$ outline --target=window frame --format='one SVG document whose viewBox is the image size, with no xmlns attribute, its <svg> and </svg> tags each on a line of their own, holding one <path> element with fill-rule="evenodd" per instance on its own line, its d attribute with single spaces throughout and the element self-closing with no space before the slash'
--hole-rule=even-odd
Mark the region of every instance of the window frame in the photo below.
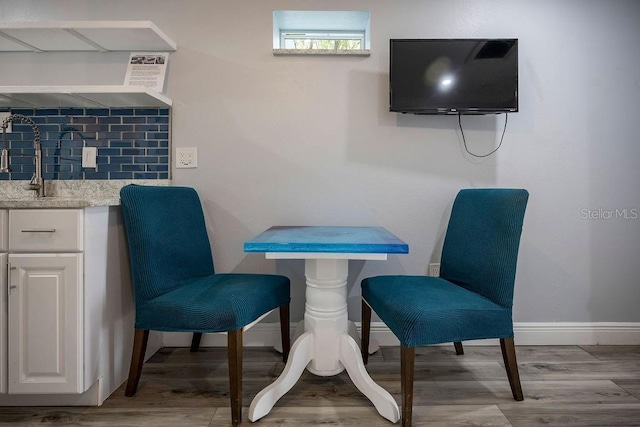
<svg viewBox="0 0 640 427">
<path fill-rule="evenodd" d="M 288 55 L 318 55 L 341 56 L 370 56 L 370 30 L 371 12 L 364 11 L 273 10 L 273 56 Z M 326 48 L 327 42 L 322 42 L 324 48 L 318 48 L 318 43 L 312 43 L 313 40 L 337 40 L 356 41 L 360 48 L 353 48 L 353 43 L 341 43 L 343 48 L 339 48 L 337 43 L 331 44 L 332 48 Z M 296 49 L 293 41 L 297 39 L 306 39 L 305 45 Z"/>
</svg>

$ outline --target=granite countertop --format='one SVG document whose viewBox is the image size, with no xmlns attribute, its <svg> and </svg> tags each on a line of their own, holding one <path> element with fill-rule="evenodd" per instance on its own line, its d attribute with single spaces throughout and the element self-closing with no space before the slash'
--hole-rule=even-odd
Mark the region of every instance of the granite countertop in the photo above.
<svg viewBox="0 0 640 427">
<path fill-rule="evenodd" d="M 170 185 L 170 180 L 70 180 L 64 181 L 52 180 L 45 182 L 45 191 L 46 197 L 36 198 L 34 191 L 24 189 L 29 181 L 0 181 L 0 208 L 10 209 L 45 208 L 82 208 L 96 206 L 120 206 L 119 190 L 124 186 L 129 184 L 152 185 Z"/>
<path fill-rule="evenodd" d="M 93 206 L 115 206 L 119 205 L 119 198 L 113 199 L 98 199 L 78 198 L 56 197 L 41 197 L 43 198 L 18 199 L 0 200 L 0 208 L 15 209 L 51 208 L 83 208 Z"/>
</svg>

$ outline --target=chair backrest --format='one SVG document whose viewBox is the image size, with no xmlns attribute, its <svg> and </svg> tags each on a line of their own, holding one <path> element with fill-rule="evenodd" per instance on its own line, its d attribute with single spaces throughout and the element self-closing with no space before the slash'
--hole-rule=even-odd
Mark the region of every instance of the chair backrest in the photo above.
<svg viewBox="0 0 640 427">
<path fill-rule="evenodd" d="M 214 273 L 212 254 L 199 197 L 194 189 L 185 187 L 127 185 L 120 190 L 121 203 L 132 271 L 132 278 L 136 305 L 176 288 L 185 280 Z"/>
<path fill-rule="evenodd" d="M 503 306 L 512 306 L 517 259 L 522 228 L 529 193 L 523 189 L 467 189 L 459 192 L 454 202 L 444 242 L 440 270 L 441 277 L 458 285 L 482 295 Z"/>
</svg>

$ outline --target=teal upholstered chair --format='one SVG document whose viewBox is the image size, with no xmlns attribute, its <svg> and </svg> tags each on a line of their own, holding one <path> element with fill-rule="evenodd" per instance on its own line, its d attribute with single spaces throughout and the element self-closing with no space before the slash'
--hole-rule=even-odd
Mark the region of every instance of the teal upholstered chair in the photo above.
<svg viewBox="0 0 640 427">
<path fill-rule="evenodd" d="M 513 338 L 512 305 L 518 250 L 528 195 L 525 189 L 470 189 L 460 191 L 454 202 L 443 246 L 439 277 L 415 276 L 379 276 L 362 280 L 362 357 L 367 362 L 371 315 L 372 308 L 400 341 L 401 351 L 402 426 L 411 426 L 415 347 L 454 341 L 457 354 L 463 354 L 462 341 L 480 339 L 499 338 L 513 397 L 518 401 L 523 400 L 517 365 Z"/>
<path fill-rule="evenodd" d="M 242 329 L 273 309 L 279 308 L 284 361 L 289 353 L 289 316 L 290 286 L 289 279 L 283 276 L 259 274 L 215 274 L 211 250 L 199 197 L 193 188 L 180 187 L 127 185 L 121 189 L 120 196 L 131 265 L 136 312 L 134 345 L 128 382 L 125 392 L 126 396 L 133 396 L 136 392 L 142 368 L 149 331 L 193 332 L 191 351 L 198 349 L 202 333 L 217 332 L 228 332 L 228 353 L 232 422 L 234 426 L 240 423 L 242 402 Z"/>
</svg>

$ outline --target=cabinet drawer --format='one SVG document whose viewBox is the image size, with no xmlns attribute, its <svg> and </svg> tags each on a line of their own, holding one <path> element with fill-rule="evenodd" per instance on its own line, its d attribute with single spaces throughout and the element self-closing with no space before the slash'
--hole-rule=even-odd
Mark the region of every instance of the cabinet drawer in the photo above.
<svg viewBox="0 0 640 427">
<path fill-rule="evenodd" d="M 48 209 L 26 209 L 24 210 L 9 210 L 9 251 L 16 251 L 47 252 L 54 251 L 83 251 L 83 210 L 79 209 L 68 210 Z"/>
</svg>

